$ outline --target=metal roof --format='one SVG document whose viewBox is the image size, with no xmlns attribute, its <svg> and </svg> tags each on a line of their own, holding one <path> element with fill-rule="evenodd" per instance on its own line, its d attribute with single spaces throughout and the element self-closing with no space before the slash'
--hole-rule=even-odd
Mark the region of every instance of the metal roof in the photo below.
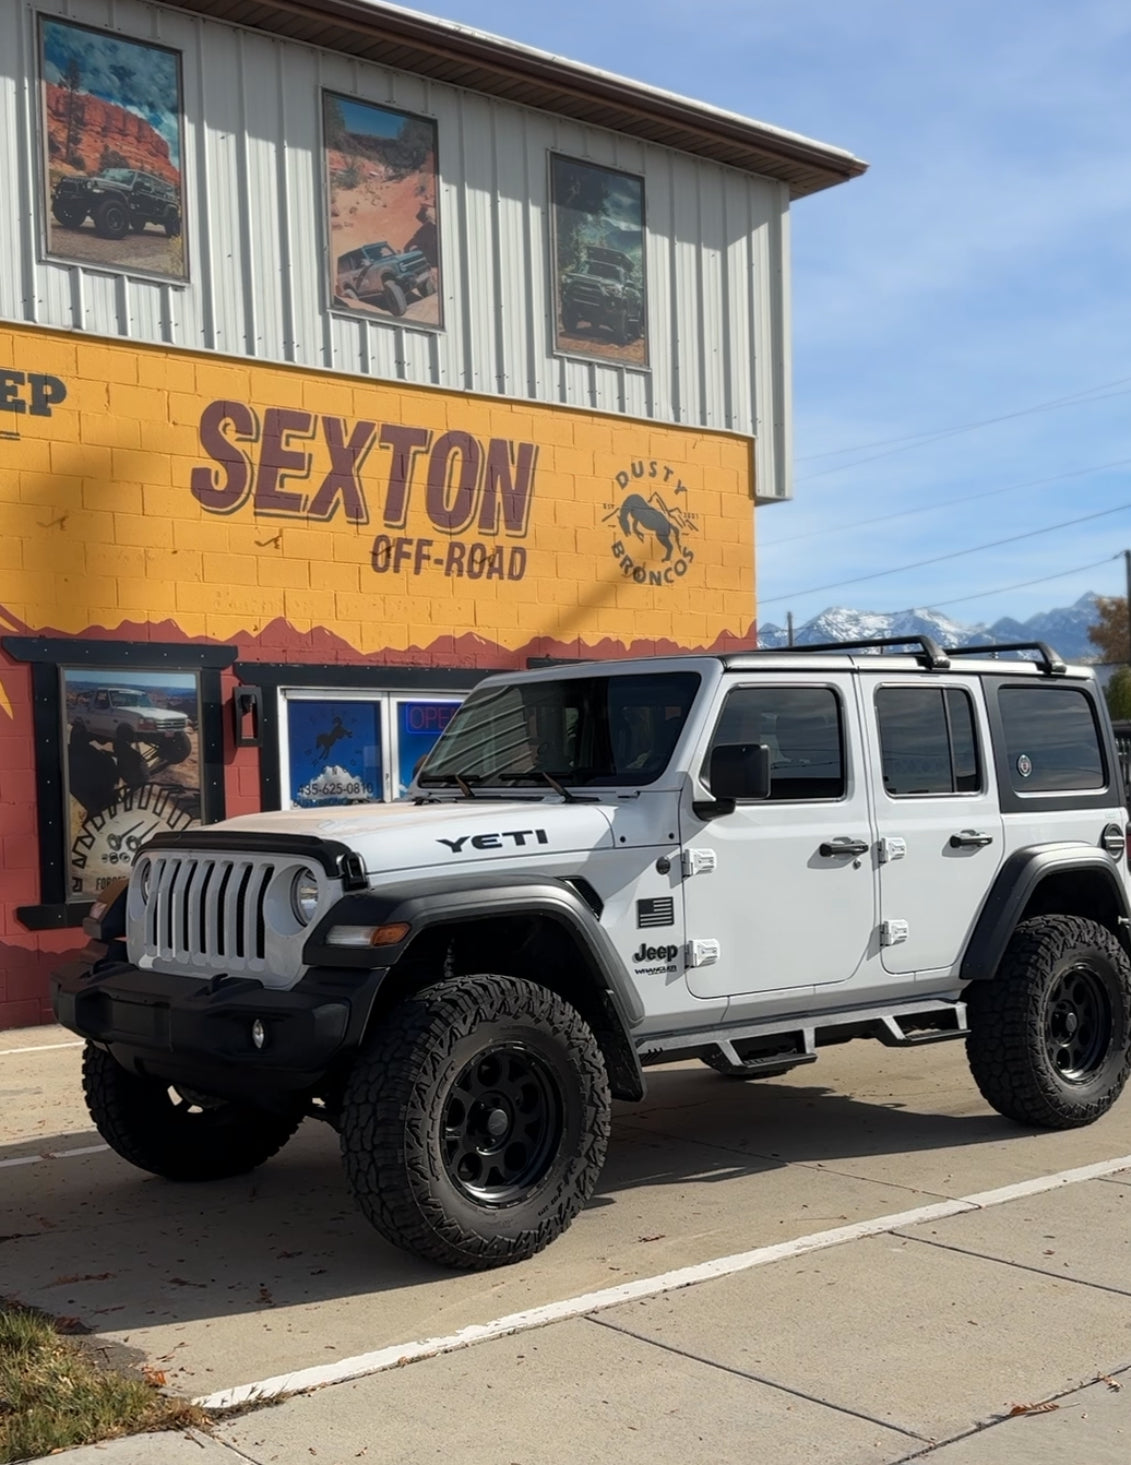
<svg viewBox="0 0 1131 1465">
<path fill-rule="evenodd" d="M 372 0 L 170 0 L 177 8 L 407 71 L 646 140 L 787 184 L 791 198 L 799 198 L 863 174 L 868 164 L 845 150 L 469 27 Z"/>
</svg>

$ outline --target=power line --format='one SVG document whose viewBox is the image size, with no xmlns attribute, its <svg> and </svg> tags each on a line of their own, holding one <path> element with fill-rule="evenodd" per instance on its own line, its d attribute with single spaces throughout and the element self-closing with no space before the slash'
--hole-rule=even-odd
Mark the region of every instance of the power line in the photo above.
<svg viewBox="0 0 1131 1465">
<path fill-rule="evenodd" d="M 928 435 L 923 435 L 912 441 L 848 463 L 834 466 L 800 478 L 798 484 L 807 483 L 819 478 L 842 472 L 964 432 L 974 430 L 973 427 L 949 429 Z M 1054 410 L 1058 407 L 1085 405 L 1128 394 L 1129 388 L 1119 391 L 1106 393 L 1102 396 L 1094 396 L 1063 401 L 1004 415 L 976 425 L 986 426 L 1043 411 Z"/>
<path fill-rule="evenodd" d="M 1108 564 L 1121 557 L 1122 551 L 1099 560 L 1071 569 L 1040 576 L 1034 579 L 946 600 L 941 602 L 932 601 L 929 608 L 933 610 L 943 607 L 1000 594 L 1066 577 Z M 909 613 L 918 608 L 910 607 L 903 611 L 894 614 Z"/>
<path fill-rule="evenodd" d="M 923 439 L 974 430 L 1003 421 L 1055 408 L 1059 406 L 1089 400 L 1096 392 L 1106 392 L 1113 387 L 1122 386 L 1131 381 L 1131 377 L 1124 377 L 1023 409 L 991 418 L 907 436 L 874 441 L 834 450 L 830 450 L 797 458 L 797 462 L 814 461 L 828 457 L 917 442 Z"/>
<path fill-rule="evenodd" d="M 1004 545 L 1024 540 L 1131 509 L 1131 502 L 1105 510 L 1077 517 L 1051 525 L 964 549 L 859 576 L 760 600 L 761 605 L 796 599 L 800 597 L 905 572 L 943 562 Z"/>
<path fill-rule="evenodd" d="M 969 494 L 863 520 L 847 520 L 781 539 L 768 539 L 760 544 L 767 549 L 846 529 L 867 527 L 875 524 L 935 511 L 971 501 L 1045 485 L 1125 466 L 1131 464 L 1131 458 L 1127 458 L 1005 487 Z"/>
</svg>

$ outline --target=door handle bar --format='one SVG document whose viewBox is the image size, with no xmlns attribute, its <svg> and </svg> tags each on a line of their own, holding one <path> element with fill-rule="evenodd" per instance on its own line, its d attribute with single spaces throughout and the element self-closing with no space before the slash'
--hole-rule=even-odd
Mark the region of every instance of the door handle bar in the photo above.
<svg viewBox="0 0 1131 1465">
<path fill-rule="evenodd" d="M 954 849 L 963 848 L 981 848 L 991 845 L 994 836 L 973 830 L 966 830 L 959 833 L 952 834 L 949 840 L 949 846 Z"/>
<path fill-rule="evenodd" d="M 823 842 L 819 847 L 819 855 L 824 858 L 834 858 L 844 856 L 858 857 L 867 854 L 870 846 L 865 842 L 848 838 L 841 838 Z"/>
</svg>

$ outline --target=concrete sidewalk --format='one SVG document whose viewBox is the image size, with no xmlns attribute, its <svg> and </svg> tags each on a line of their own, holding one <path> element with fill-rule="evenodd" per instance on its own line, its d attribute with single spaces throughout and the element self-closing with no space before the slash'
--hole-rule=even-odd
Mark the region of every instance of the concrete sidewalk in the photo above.
<svg viewBox="0 0 1131 1465">
<path fill-rule="evenodd" d="M 219 1419 L 212 1435 L 147 1435 L 65 1453 L 69 1465 L 263 1465 L 451 1462 L 467 1465 L 733 1465 L 889 1465 L 920 1458 L 949 1465 L 1113 1465 L 1131 1458 L 1131 1167 L 1131 1098 L 1086 1131 L 1030 1134 L 988 1114 L 972 1087 L 956 1044 L 910 1053 L 849 1044 L 822 1060 L 818 1085 L 810 1072 L 756 1085 L 730 1085 L 692 1064 L 654 1072 L 648 1103 L 619 1110 L 609 1167 L 598 1196 L 566 1236 L 527 1265 L 484 1274 L 442 1274 L 385 1247 L 355 1215 L 341 1185 L 332 1133 L 307 1127 L 273 1164 L 239 1181 L 180 1188 L 141 1175 L 98 1144 L 81 1103 L 78 1050 L 60 1030 L 38 1030 L 0 1039 L 0 1292 L 83 1317 L 107 1340 L 125 1344 L 169 1373 L 170 1386 L 189 1396 L 390 1347 L 393 1351 L 549 1302 L 573 1311 L 565 1319 Z M 753 1248 L 768 1254 L 744 1270 L 592 1310 L 590 1291 L 629 1284 Z M 1039 1193 L 1026 1186 L 1095 1161 L 1097 1169 Z M 799 1237 L 832 1237 L 825 1250 L 790 1250 Z M 1020 1183 L 994 1205 L 982 1193 Z M 846 1223 L 871 1234 L 840 1237 Z M 1056 1405 L 1013 1417 L 1015 1407 Z"/>
<path fill-rule="evenodd" d="M 329 1465 L 368 1460 L 394 1465 L 457 1459 L 464 1465 L 655 1465 L 659 1462 L 773 1460 L 775 1465 L 889 1465 L 920 1458 L 944 1465 L 1040 1465 L 1072 1459 L 1092 1465 L 1124 1465 L 1131 1450 L 1131 1172 L 1093 1181 L 789 1260 L 300 1396 L 219 1423 L 213 1437 L 151 1436 L 71 1452 L 70 1465 L 234 1465 L 240 1460 L 266 1465 L 315 1457 Z M 1014 1417 L 1012 1409 L 1040 1404 L 1052 1407 Z"/>
</svg>

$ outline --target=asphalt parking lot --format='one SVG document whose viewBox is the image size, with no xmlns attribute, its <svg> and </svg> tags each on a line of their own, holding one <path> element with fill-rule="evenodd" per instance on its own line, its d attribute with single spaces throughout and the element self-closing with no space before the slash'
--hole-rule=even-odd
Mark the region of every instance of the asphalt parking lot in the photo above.
<svg viewBox="0 0 1131 1465">
<path fill-rule="evenodd" d="M 81 1101 L 78 1049 L 59 1028 L 0 1034 L 0 1293 L 74 1319 L 163 1369 L 176 1391 L 216 1403 L 363 1374 L 221 1423 L 214 1439 L 130 1446 L 124 1460 L 212 1459 L 412 1462 L 444 1458 L 504 1465 L 597 1461 L 895 1462 L 925 1455 L 952 1465 L 1128 1458 L 1131 1435 L 1131 1097 L 1095 1126 L 1064 1135 L 1023 1131 L 988 1111 L 968 1078 L 960 1043 L 902 1052 L 856 1042 L 778 1080 L 738 1085 L 690 1063 L 651 1071 L 648 1101 L 618 1107 L 609 1161 L 596 1198 L 564 1237 L 531 1262 L 496 1272 L 456 1276 L 404 1257 L 377 1237 L 354 1211 L 340 1172 L 335 1134 L 311 1121 L 273 1162 L 244 1179 L 186 1188 L 143 1175 L 100 1146 Z"/>
</svg>

